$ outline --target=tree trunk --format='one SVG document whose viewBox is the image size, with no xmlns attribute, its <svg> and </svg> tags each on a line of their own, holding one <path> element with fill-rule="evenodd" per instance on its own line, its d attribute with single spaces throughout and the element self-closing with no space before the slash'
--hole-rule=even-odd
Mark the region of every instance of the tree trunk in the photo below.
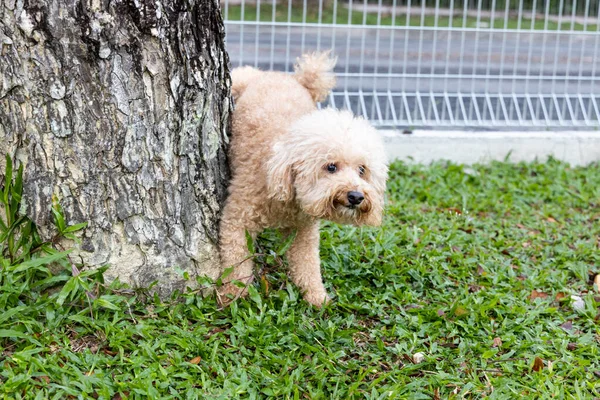
<svg viewBox="0 0 600 400">
<path fill-rule="evenodd" d="M 57 196 L 70 223 L 89 222 L 76 253 L 77 260 L 88 266 L 110 265 L 107 275 L 137 286 L 145 286 L 157 279 L 161 295 L 185 287 L 182 270 L 191 276 L 206 275 L 214 279 L 219 273 L 217 238 L 218 219 L 227 181 L 226 145 L 229 116 L 231 110 L 228 60 L 224 47 L 224 32 L 218 0 L 6 0 L 0 4 L 0 155 L 8 153 L 25 165 L 24 212 L 35 221 L 45 239 L 52 237 L 51 198 Z"/>
</svg>

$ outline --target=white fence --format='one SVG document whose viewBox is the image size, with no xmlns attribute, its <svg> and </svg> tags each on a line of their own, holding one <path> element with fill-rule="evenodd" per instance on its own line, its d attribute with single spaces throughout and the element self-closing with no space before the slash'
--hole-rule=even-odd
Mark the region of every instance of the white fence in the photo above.
<svg viewBox="0 0 600 400">
<path fill-rule="evenodd" d="M 265 69 L 290 71 L 296 58 L 306 51 L 332 49 L 338 60 L 336 71 L 339 84 L 327 102 L 335 107 L 349 109 L 368 118 L 376 126 L 402 128 L 434 127 L 438 128 L 531 129 L 600 129 L 600 80 L 597 73 L 600 62 L 600 23 L 599 0 L 382 0 L 361 2 L 328 0 L 222 0 L 227 36 L 227 48 L 233 66 L 252 65 Z"/>
</svg>

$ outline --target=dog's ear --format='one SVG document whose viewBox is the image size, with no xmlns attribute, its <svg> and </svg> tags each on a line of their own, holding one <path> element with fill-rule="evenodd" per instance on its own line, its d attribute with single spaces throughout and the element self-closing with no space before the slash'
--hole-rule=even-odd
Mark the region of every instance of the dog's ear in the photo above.
<svg viewBox="0 0 600 400">
<path fill-rule="evenodd" d="M 293 160 L 289 153 L 285 151 L 280 147 L 276 145 L 273 155 L 267 164 L 267 193 L 269 197 L 277 200 L 286 202 L 292 200 L 294 197 L 294 181 Z"/>
<path fill-rule="evenodd" d="M 382 222 L 384 207 L 384 202 L 387 176 L 388 174 L 388 167 L 383 163 L 374 163 L 372 168 L 371 183 L 374 190 L 370 193 L 369 197 L 371 208 L 368 213 L 365 213 L 361 222 L 362 224 L 370 226 L 380 226 Z"/>
</svg>

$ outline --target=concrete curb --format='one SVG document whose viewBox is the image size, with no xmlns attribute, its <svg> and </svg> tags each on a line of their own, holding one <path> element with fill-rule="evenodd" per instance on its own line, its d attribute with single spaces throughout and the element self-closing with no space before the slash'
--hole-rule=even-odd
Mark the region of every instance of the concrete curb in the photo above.
<svg viewBox="0 0 600 400">
<path fill-rule="evenodd" d="M 387 153 L 391 160 L 397 159 L 417 163 L 427 164 L 440 160 L 447 160 L 464 164 L 483 163 L 495 160 L 501 161 L 506 159 L 513 162 L 528 161 L 546 161 L 550 156 L 574 165 L 586 165 L 596 161 L 600 161 L 600 132 L 585 132 L 579 131 L 555 132 L 482 132 L 426 131 L 415 131 L 409 135 L 397 131 L 381 130 Z"/>
</svg>

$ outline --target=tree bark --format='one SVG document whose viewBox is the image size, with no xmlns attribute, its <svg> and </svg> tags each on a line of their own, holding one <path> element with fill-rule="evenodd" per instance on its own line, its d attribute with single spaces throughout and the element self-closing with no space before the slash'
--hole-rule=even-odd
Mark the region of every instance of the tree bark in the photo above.
<svg viewBox="0 0 600 400">
<path fill-rule="evenodd" d="M 76 252 L 79 261 L 88 266 L 111 265 L 106 274 L 136 286 L 145 286 L 158 279 L 157 289 L 163 295 L 185 286 L 182 270 L 193 276 L 204 275 L 214 278 L 218 275 L 217 230 L 221 204 L 224 199 L 227 179 L 226 145 L 229 116 L 231 111 L 228 60 L 224 46 L 224 30 L 217 0 L 6 0 L 0 4 L 0 154 L 8 153 L 25 165 L 24 212 L 33 219 L 46 239 L 52 236 L 51 197 L 57 195 L 69 223 L 89 222 Z"/>
</svg>

